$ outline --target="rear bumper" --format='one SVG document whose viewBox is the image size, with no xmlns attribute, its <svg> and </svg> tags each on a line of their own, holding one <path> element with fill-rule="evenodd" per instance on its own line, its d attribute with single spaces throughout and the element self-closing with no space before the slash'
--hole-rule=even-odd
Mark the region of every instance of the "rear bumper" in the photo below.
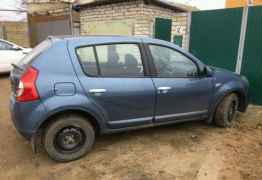
<svg viewBox="0 0 262 180">
<path fill-rule="evenodd" d="M 9 109 L 10 109 L 11 118 L 15 127 L 20 134 L 27 139 L 30 140 L 35 133 L 37 132 L 38 124 L 39 120 L 43 117 L 45 110 L 43 106 L 40 101 L 26 102 L 27 103 L 22 102 L 18 102 L 16 101 L 14 96 L 11 96 L 10 101 L 10 105 Z"/>
</svg>

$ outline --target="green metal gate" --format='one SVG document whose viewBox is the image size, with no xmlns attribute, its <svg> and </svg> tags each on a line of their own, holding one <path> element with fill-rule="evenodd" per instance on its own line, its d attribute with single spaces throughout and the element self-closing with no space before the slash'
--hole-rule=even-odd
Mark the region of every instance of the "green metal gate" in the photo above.
<svg viewBox="0 0 262 180">
<path fill-rule="evenodd" d="M 258 104 L 262 105 L 262 6 L 258 6 L 260 7 L 249 7 L 248 21 L 246 34 L 244 51 L 242 67 L 241 72 L 241 74 L 243 74 L 249 79 L 250 85 L 250 99 L 252 103 Z"/>
<path fill-rule="evenodd" d="M 207 64 L 228 69 L 232 71 L 235 71 L 237 59 L 241 27 L 243 8 L 236 8 L 234 9 L 225 9 L 219 10 L 203 11 L 193 12 L 192 15 L 190 35 L 190 51 L 197 57 L 203 61 Z"/>
<path fill-rule="evenodd" d="M 251 7 L 219 10 L 193 12 L 192 15 L 190 34 L 190 51 L 196 56 L 202 60 L 207 64 L 216 66 L 239 72 L 247 77 L 250 83 L 250 97 L 251 103 L 262 105 L 262 6 Z"/>
<path fill-rule="evenodd" d="M 171 41 L 171 35 L 172 25 L 172 21 L 171 19 L 157 18 L 155 20 L 155 38 L 168 41 Z"/>
<path fill-rule="evenodd" d="M 173 38 L 173 42 L 180 47 L 182 47 L 183 41 L 183 36 L 181 35 L 175 35 Z"/>
</svg>

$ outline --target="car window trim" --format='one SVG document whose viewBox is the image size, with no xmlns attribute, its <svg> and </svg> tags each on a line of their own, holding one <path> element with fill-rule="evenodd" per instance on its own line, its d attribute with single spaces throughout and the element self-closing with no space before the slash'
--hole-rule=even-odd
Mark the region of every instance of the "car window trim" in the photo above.
<svg viewBox="0 0 262 180">
<path fill-rule="evenodd" d="M 147 50 L 147 55 L 150 60 L 151 58 L 150 63 L 153 65 L 151 66 L 153 73 L 153 77 L 156 78 L 179 78 L 183 79 L 184 78 L 197 79 L 203 77 L 201 76 L 200 75 L 200 69 L 196 61 L 190 57 L 185 53 L 181 51 L 180 50 L 170 46 L 156 43 L 144 43 Z M 197 76 L 166 76 L 159 76 L 157 71 L 153 56 L 150 49 L 149 45 L 164 47 L 164 48 L 168 48 L 182 54 L 183 55 L 193 62 L 197 68 Z"/>
<path fill-rule="evenodd" d="M 102 78 L 145 78 L 150 77 L 150 75 L 148 65 L 146 62 L 146 58 L 147 60 L 142 44 L 142 42 L 130 42 L 126 41 L 128 42 L 111 42 L 86 45 L 83 45 L 75 47 L 75 53 L 80 64 L 82 70 L 85 75 L 89 77 Z M 141 76 L 120 76 L 116 75 L 114 76 L 102 75 L 101 72 L 98 56 L 96 48 L 97 46 L 116 45 L 120 45 L 122 44 L 130 44 L 137 45 L 138 47 L 140 52 L 143 69 L 143 75 Z M 93 47 L 94 52 L 96 60 L 96 63 L 98 63 L 97 68 L 98 75 L 91 75 L 89 74 L 85 71 L 80 58 L 77 52 L 77 49 L 84 48 L 86 47 Z M 100 68 L 100 74 L 98 71 Z"/>
<path fill-rule="evenodd" d="M 98 56 L 96 46 L 92 46 L 92 47 L 94 54 L 97 68 L 97 74 L 100 75 L 101 75 L 101 71 L 100 66 L 98 59 Z"/>
</svg>

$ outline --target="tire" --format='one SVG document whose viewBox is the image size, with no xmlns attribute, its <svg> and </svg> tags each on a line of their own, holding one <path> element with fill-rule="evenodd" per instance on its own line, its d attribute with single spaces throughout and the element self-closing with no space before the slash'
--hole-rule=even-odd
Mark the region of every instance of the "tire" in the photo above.
<svg viewBox="0 0 262 180">
<path fill-rule="evenodd" d="M 228 95 L 227 95 L 218 106 L 216 111 L 215 113 L 215 117 L 214 121 L 216 125 L 220 127 L 227 128 L 232 127 L 236 121 L 236 115 L 238 110 L 239 104 L 239 100 L 237 95 L 233 93 Z"/>
<path fill-rule="evenodd" d="M 80 158 L 87 154 L 91 150 L 95 140 L 95 134 L 94 129 L 87 119 L 77 115 L 72 115 L 68 115 L 60 116 L 55 119 L 52 123 L 48 125 L 45 131 L 43 138 L 43 144 L 46 151 L 51 158 L 56 161 L 61 162 L 66 162 L 75 160 Z"/>
</svg>

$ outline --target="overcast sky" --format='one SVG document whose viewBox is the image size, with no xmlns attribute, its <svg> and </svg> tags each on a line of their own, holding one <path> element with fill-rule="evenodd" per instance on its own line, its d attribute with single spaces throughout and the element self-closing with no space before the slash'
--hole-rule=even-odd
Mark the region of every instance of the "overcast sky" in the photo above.
<svg viewBox="0 0 262 180">
<path fill-rule="evenodd" d="M 204 10 L 209 9 L 217 9 L 224 8 L 225 6 L 225 0 L 169 0 L 169 1 L 182 3 L 189 4 L 195 6 L 200 9 Z"/>
<path fill-rule="evenodd" d="M 15 10 L 19 8 L 20 0 L 1 0 L 0 11 L 0 17 L 0 21 L 25 21 L 26 19 L 26 13 L 21 13 L 11 12 L 1 11 L 2 10 L 6 9 L 11 10 L 9 9 L 14 10 Z"/>
<path fill-rule="evenodd" d="M 168 0 L 170 1 L 184 3 L 190 4 L 196 6 L 201 9 L 216 9 L 223 8 L 225 5 L 225 0 Z M 0 8 L 14 8 L 19 0 L 1 0 L 1 6 Z"/>
<path fill-rule="evenodd" d="M 5 12 L 1 11 L 1 9 L 17 9 L 19 6 L 19 2 L 22 0 L 0 0 L 1 2 L 0 11 L 0 21 L 16 21 L 25 20 L 26 18 L 26 14 L 24 13 L 20 14 L 13 12 Z M 176 2 L 188 4 L 194 6 L 202 10 L 211 9 L 217 9 L 224 8 L 225 4 L 225 0 L 166 0 Z"/>
</svg>

